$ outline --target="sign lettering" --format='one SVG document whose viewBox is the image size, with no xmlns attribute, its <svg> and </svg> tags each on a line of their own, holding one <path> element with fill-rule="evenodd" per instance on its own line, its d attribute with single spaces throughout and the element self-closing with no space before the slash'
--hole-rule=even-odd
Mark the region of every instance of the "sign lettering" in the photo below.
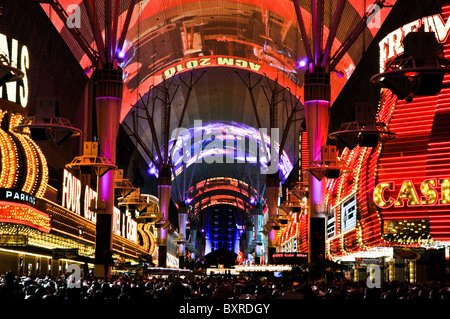
<svg viewBox="0 0 450 319">
<path fill-rule="evenodd" d="M 434 32 L 439 43 L 446 42 L 450 29 L 450 19 L 444 20 L 441 15 L 437 14 L 438 15 L 429 16 L 413 21 L 390 33 L 379 42 L 380 54 L 380 72 L 384 72 L 386 62 L 391 59 L 403 53 L 404 51 L 403 40 L 406 35 L 411 32 L 416 32 L 423 27 L 426 32 Z"/>
<path fill-rule="evenodd" d="M 62 192 L 62 206 L 75 213 L 81 216 L 81 181 L 74 176 L 66 170 L 64 170 Z"/>
<path fill-rule="evenodd" d="M 195 68 L 201 66 L 228 66 L 249 69 L 256 72 L 260 71 L 261 65 L 259 64 L 245 59 L 230 57 L 201 57 L 182 62 L 163 71 L 163 75 L 167 78 L 171 77 L 177 73 L 186 70 Z"/>
<path fill-rule="evenodd" d="M 91 204 L 97 197 L 97 192 L 91 189 L 88 185 L 84 185 L 84 195 L 82 195 L 82 190 L 81 181 L 65 169 L 63 173 L 61 204 L 61 206 L 79 215 L 83 216 L 96 224 L 97 217 L 96 213 L 90 209 Z M 113 233 L 123 237 L 134 242 L 137 242 L 137 222 L 130 216 L 128 216 L 121 212 L 119 208 L 114 207 L 113 216 L 113 227 L 112 229 Z"/>
<path fill-rule="evenodd" d="M 10 65 L 19 69 L 25 74 L 22 80 L 9 82 L 0 87 L 0 98 L 2 98 L 18 104 L 26 108 L 28 101 L 28 84 L 27 71 L 30 67 L 28 50 L 26 46 L 20 46 L 18 40 L 14 39 L 9 39 L 5 34 L 0 34 L 0 52 L 8 61 Z"/>
<path fill-rule="evenodd" d="M 96 213 L 89 209 L 90 205 L 91 205 L 91 201 L 97 199 L 97 192 L 93 190 L 87 185 L 85 186 L 84 205 L 84 217 L 91 221 L 95 223 L 96 221 Z"/>
<path fill-rule="evenodd" d="M 417 188 L 411 180 L 404 180 L 397 193 L 395 182 L 383 182 L 378 184 L 374 189 L 373 198 L 374 203 L 380 208 L 385 209 L 393 206 L 396 208 L 404 207 L 406 202 L 407 207 L 442 205 L 450 204 L 450 178 L 443 178 L 439 179 L 427 179 L 421 182 L 420 186 Z"/>
</svg>

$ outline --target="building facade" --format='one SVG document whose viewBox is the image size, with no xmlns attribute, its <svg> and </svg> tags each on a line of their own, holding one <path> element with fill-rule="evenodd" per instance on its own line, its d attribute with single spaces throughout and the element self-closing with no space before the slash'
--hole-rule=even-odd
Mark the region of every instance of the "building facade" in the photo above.
<svg viewBox="0 0 450 319">
<path fill-rule="evenodd" d="M 398 136 L 394 139 L 380 143 L 375 147 L 356 147 L 351 150 L 346 147 L 340 156 L 347 166 L 353 168 L 351 173 L 343 174 L 337 179 L 329 179 L 327 185 L 328 195 L 327 200 L 330 208 L 326 226 L 327 230 L 326 250 L 328 258 L 353 265 L 355 280 L 366 275 L 366 265 L 374 263 L 382 266 L 385 280 L 407 280 L 411 282 L 436 279 L 448 275 L 448 247 L 450 236 L 450 213 L 449 198 L 450 166 L 448 162 L 450 154 L 450 128 L 448 124 L 450 117 L 450 90 L 446 86 L 450 78 L 445 74 L 441 91 L 434 96 L 415 96 L 410 103 L 400 99 L 388 89 L 382 89 L 376 120 L 385 124 Z M 443 6 L 442 13 L 415 20 L 387 35 L 380 43 L 380 72 L 384 67 L 384 63 L 402 52 L 403 48 L 402 40 L 407 33 L 415 31 L 421 27 L 434 32 L 443 49 L 444 58 L 449 58 L 448 21 L 450 6 Z"/>
</svg>

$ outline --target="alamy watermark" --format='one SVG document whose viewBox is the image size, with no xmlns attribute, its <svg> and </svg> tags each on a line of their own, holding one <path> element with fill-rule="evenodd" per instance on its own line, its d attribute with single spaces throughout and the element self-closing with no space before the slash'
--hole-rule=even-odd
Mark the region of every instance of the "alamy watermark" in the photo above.
<svg viewBox="0 0 450 319">
<path fill-rule="evenodd" d="M 66 279 L 67 287 L 68 288 L 81 288 L 81 269 L 79 265 L 77 264 L 69 264 L 67 268 L 68 273 L 70 273 L 69 277 Z"/>
<path fill-rule="evenodd" d="M 201 120 L 195 120 L 193 128 L 189 129 L 183 128 L 179 128 L 172 131 L 171 138 L 174 143 L 172 150 L 172 159 L 174 163 L 184 162 L 185 163 L 205 163 L 209 164 L 218 163 L 234 163 L 259 162 L 261 174 L 273 174 L 277 172 L 280 159 L 279 128 L 273 128 L 270 129 L 264 128 L 251 132 L 247 130 L 231 130 L 224 126 L 219 127 L 203 126 Z"/>
<path fill-rule="evenodd" d="M 380 28 L 382 23 L 381 19 L 381 15 L 380 12 L 381 8 L 377 3 L 376 5 L 375 3 L 368 6 L 367 5 L 366 12 L 370 14 L 366 20 L 366 24 L 368 28 Z"/>
<path fill-rule="evenodd" d="M 81 10 L 79 5 L 75 4 L 69 4 L 67 8 L 67 12 L 69 15 L 66 21 L 66 26 L 69 28 L 77 28 L 77 29 L 81 28 Z"/>
<path fill-rule="evenodd" d="M 372 264 L 367 266 L 367 273 L 369 274 L 367 278 L 366 283 L 368 288 L 381 288 L 381 271 L 379 266 L 377 265 Z"/>
</svg>

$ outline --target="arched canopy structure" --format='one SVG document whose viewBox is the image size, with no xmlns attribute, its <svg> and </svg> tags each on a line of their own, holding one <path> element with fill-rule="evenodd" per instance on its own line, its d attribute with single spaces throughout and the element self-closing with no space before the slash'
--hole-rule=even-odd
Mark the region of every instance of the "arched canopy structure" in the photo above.
<svg viewBox="0 0 450 319">
<path fill-rule="evenodd" d="M 248 184 L 240 180 L 226 177 L 217 177 L 215 178 L 207 179 L 199 182 L 189 189 L 188 198 L 188 203 L 194 205 L 193 208 L 196 212 L 200 212 L 208 207 L 216 205 L 227 205 L 234 206 L 243 211 L 248 213 L 257 201 L 257 191 Z"/>
<path fill-rule="evenodd" d="M 119 63 L 123 70 L 124 87 L 122 109 L 120 120 L 131 127 L 132 113 L 135 106 L 139 104 L 140 95 L 145 97 L 166 79 L 176 76 L 182 76 L 193 70 L 197 72 L 208 71 L 193 89 L 191 100 L 181 125 L 185 127 L 192 127 L 195 120 L 206 122 L 221 121 L 231 121 L 258 128 L 255 113 L 252 109 L 256 107 L 261 119 L 267 119 L 259 124 L 263 127 L 270 127 L 266 98 L 260 85 L 255 85 L 262 76 L 286 89 L 289 95 L 302 99 L 303 74 L 302 63 L 308 54 L 305 49 L 293 1 L 245 0 L 214 1 L 198 0 L 141 1 L 131 0 L 110 1 L 94 0 L 59 0 L 60 8 L 74 14 L 71 18 L 72 23 L 81 22 L 77 29 L 85 43 L 97 50 L 95 38 L 104 37 L 112 41 L 120 52 L 117 56 L 121 57 Z M 325 1 L 322 9 L 324 47 L 333 24 L 333 16 L 342 2 L 341 22 L 333 39 L 329 55 L 337 54 L 354 27 L 368 10 L 371 3 L 354 0 L 338 1 Z M 369 45 L 391 8 L 387 8 L 379 11 L 368 26 L 368 31 L 353 44 L 336 66 L 337 72 L 332 73 L 332 102 L 336 98 L 359 61 L 364 47 Z M 47 13 L 88 75 L 93 63 L 73 36 L 73 28 L 68 28 L 49 5 L 42 3 L 42 7 Z M 313 36 L 313 11 L 309 1 L 298 1 L 309 41 Z M 285 148 L 290 161 L 296 161 L 297 126 L 290 133 Z M 175 114 L 171 120 L 178 123 L 185 94 L 179 94 L 173 101 Z M 144 136 L 143 143 L 153 148 L 149 127 L 140 127 L 137 134 Z M 283 126 L 288 116 L 280 107 L 277 118 L 279 127 Z M 92 10 L 97 14 L 95 33 L 89 25 Z M 106 22 L 117 16 L 118 24 L 112 29 L 106 28 Z M 247 73 L 252 75 L 247 85 L 241 80 L 247 78 Z M 123 28 L 129 29 L 125 37 L 120 37 Z M 250 87 L 252 90 L 254 102 L 248 92 Z M 155 118 L 162 117 L 155 111 Z M 301 110 L 296 117 L 303 117 Z M 236 71 L 242 74 L 241 78 L 236 75 Z"/>
<path fill-rule="evenodd" d="M 122 71 L 123 90 L 120 94 L 121 104 L 119 120 L 126 132 L 133 136 L 142 155 L 159 170 L 158 189 L 162 209 L 166 217 L 170 201 L 171 172 L 176 179 L 179 172 L 192 164 L 192 155 L 198 154 L 203 162 L 200 170 L 205 172 L 203 164 L 212 164 L 206 178 L 224 176 L 223 171 L 229 171 L 227 165 L 216 160 L 220 158 L 246 159 L 233 173 L 237 179 L 248 169 L 248 162 L 260 167 L 276 165 L 275 171 L 260 173 L 266 176 L 268 214 L 271 219 L 276 214 L 279 183 L 287 178 L 299 156 L 299 135 L 304 118 L 308 117 L 308 142 L 311 149 L 309 161 L 319 153 L 327 135 L 329 107 L 334 102 L 358 63 L 364 50 L 373 39 L 390 9 L 380 11 L 378 7 L 359 0 L 317 1 L 283 0 L 231 0 L 221 1 L 199 0 L 170 0 L 166 1 L 144 0 L 86 0 L 82 1 L 63 0 L 53 2 L 52 9 L 58 3 L 61 10 L 69 7 L 75 12 L 71 18 L 89 23 L 90 27 L 64 27 L 53 19 L 51 8 L 42 3 L 88 76 L 100 65 L 113 65 Z M 239 205 L 238 197 L 227 189 L 220 189 L 217 194 L 208 194 L 209 202 Z M 262 142 L 263 148 L 275 149 L 278 144 L 281 149 L 270 156 L 238 143 L 243 139 Z M 320 208 L 315 199 L 323 199 L 322 184 L 310 181 L 310 206 Z M 186 139 L 169 141 L 175 131 L 184 127 L 188 133 Z M 275 244 L 275 228 L 269 234 L 268 250 L 273 251 Z M 162 252 L 165 248 L 166 232 L 161 230 Z M 281 131 L 278 140 L 272 135 L 277 129 Z M 260 131 L 265 128 L 270 140 Z M 196 129 L 196 121 L 202 121 L 202 125 Z M 261 153 L 271 159 L 262 160 Z M 323 81 L 327 89 L 320 90 Z M 370 20 L 367 12 L 373 12 Z M 381 0 L 374 3 L 385 5 Z M 226 122 L 230 131 L 223 126 Z"/>
</svg>

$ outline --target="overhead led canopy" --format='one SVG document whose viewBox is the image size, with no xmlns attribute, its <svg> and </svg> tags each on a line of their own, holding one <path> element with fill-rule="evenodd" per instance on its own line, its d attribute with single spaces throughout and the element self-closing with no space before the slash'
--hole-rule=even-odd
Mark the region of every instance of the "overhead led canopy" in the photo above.
<svg viewBox="0 0 450 319">
<path fill-rule="evenodd" d="M 119 21 L 129 21 L 129 29 L 122 47 L 117 48 L 124 72 L 125 89 L 124 94 L 124 105 L 121 120 L 125 117 L 129 110 L 130 105 L 134 105 L 139 99 L 137 92 L 143 93 L 152 85 L 158 85 L 166 70 L 174 69 L 179 73 L 192 67 L 201 68 L 203 62 L 198 59 L 212 57 L 232 58 L 250 62 L 261 65 L 259 72 L 263 72 L 273 79 L 283 77 L 299 88 L 297 95 L 301 96 L 301 74 L 297 74 L 298 61 L 306 56 L 299 44 L 302 40 L 298 27 L 295 9 L 292 0 L 271 1 L 267 0 L 208 1 L 203 0 L 137 1 L 131 18 L 127 19 L 130 1 L 118 1 L 115 7 Z M 67 23 L 59 18 L 61 11 L 54 15 L 55 5 L 51 10 L 49 4 L 41 3 L 43 8 L 78 60 L 83 69 L 89 69 L 92 65 L 88 54 L 79 49 L 87 43 L 80 44 L 74 40 L 73 33 L 77 30 L 88 44 L 94 42 L 92 32 L 87 28 L 67 28 Z M 330 48 L 335 51 L 344 43 L 346 38 L 364 14 L 372 8 L 373 1 L 367 2 L 367 7 L 359 0 L 343 0 L 342 13 L 343 20 Z M 87 6 L 92 5 L 97 10 L 99 34 L 108 34 L 104 29 L 106 8 L 105 1 L 58 0 L 59 9 L 65 10 L 67 16 L 74 11 L 77 15 L 71 16 L 71 23 L 84 23 L 89 20 Z M 338 67 L 339 71 L 333 74 L 333 99 L 337 96 L 358 63 L 361 54 L 360 50 L 354 50 L 344 56 Z M 367 22 L 368 30 L 365 40 L 367 44 L 375 36 L 389 12 L 390 7 L 375 12 Z M 313 16 L 310 2 L 301 1 L 301 9 L 306 25 L 312 25 Z M 324 12 L 334 12 L 338 1 L 324 1 Z M 332 19 L 324 19 L 323 35 L 325 39 L 332 28 Z M 397 0 L 389 0 L 389 6 L 394 5 Z M 363 38 L 358 38 L 357 45 L 361 46 Z M 308 30 L 309 38 L 312 32 Z"/>
<path fill-rule="evenodd" d="M 220 165 L 222 163 L 245 163 L 260 164 L 262 172 L 268 169 L 268 158 L 278 156 L 279 141 L 272 141 L 269 136 L 256 129 L 241 123 L 212 122 L 205 124 L 200 123 L 189 129 L 186 129 L 180 132 L 179 137 L 175 145 L 175 139 L 171 140 L 175 170 L 177 177 L 183 170 L 183 160 L 186 164 L 186 168 L 195 163 L 204 163 Z M 281 176 L 284 179 L 288 177 L 293 167 L 292 163 L 284 150 L 277 166 Z"/>
</svg>

